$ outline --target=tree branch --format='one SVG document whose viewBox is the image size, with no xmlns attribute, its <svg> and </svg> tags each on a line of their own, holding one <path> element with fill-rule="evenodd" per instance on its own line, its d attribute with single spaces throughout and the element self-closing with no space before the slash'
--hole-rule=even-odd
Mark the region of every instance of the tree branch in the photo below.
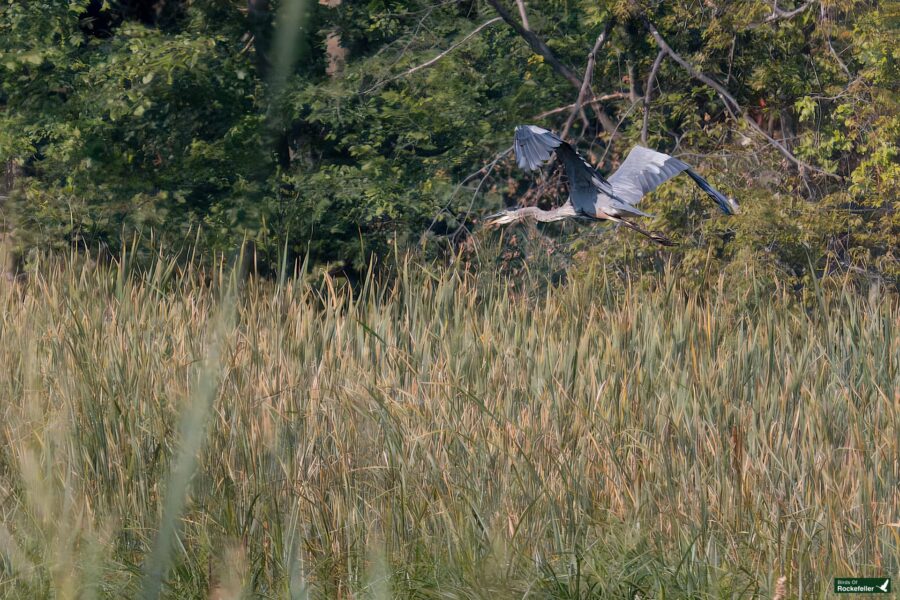
<svg viewBox="0 0 900 600">
<path fill-rule="evenodd" d="M 529 30 L 524 29 L 513 17 L 498 0 L 486 0 L 496 11 L 505 22 L 511 27 L 527 42 L 534 52 L 542 56 L 555 72 L 564 78 L 580 92 L 582 82 L 572 70 L 567 67 L 554 55 L 552 51 L 539 37 Z M 614 133 L 616 128 L 610 117 L 603 108 L 595 103 L 590 103 L 605 132 Z M 613 25 L 611 20 L 607 27 Z M 601 41 L 598 37 L 597 43 Z"/>
<path fill-rule="evenodd" d="M 524 2 L 524 0 L 516 0 L 517 5 L 520 15 L 524 29 L 529 31 L 531 30 Z"/>
<path fill-rule="evenodd" d="M 660 50 L 653 64 L 646 83 L 645 92 L 643 99 L 643 119 L 641 135 L 641 140 L 643 144 L 647 143 L 649 115 L 649 109 L 653 86 L 659 69 L 666 54 L 666 50 Z"/>
<path fill-rule="evenodd" d="M 608 95 L 598 98 L 589 85 L 588 90 L 590 97 L 588 101 L 599 121 L 603 130 L 609 133 L 611 137 L 615 137 L 618 126 L 613 125 L 612 119 L 600 103 L 602 101 L 613 95 Z M 608 40 L 615 21 L 611 18 L 606 23 L 603 30 L 596 40 L 590 54 L 595 59 L 598 53 Z M 593 67 L 590 72 L 593 73 Z"/>
<path fill-rule="evenodd" d="M 580 90 L 582 82 L 573 71 L 564 65 L 555 55 L 552 51 L 539 37 L 529 30 L 520 25 L 498 0 L 486 0 L 490 4 L 507 24 L 515 30 L 517 34 L 527 42 L 534 52 L 542 56 L 545 60 L 555 71 L 569 82 L 574 87 Z"/>
<path fill-rule="evenodd" d="M 595 96 L 583 103 L 593 107 L 599 103 L 613 100 L 629 98 L 629 92 L 616 92 L 600 96 Z M 575 107 L 575 103 L 571 103 L 539 114 L 530 118 L 533 120 L 540 120 L 552 115 L 571 110 Z"/>
<path fill-rule="evenodd" d="M 576 115 L 582 112 L 582 107 L 585 100 L 590 93 L 590 100 L 594 100 L 594 95 L 591 89 L 591 85 L 595 62 L 596 55 L 605 43 L 608 38 L 613 23 L 609 21 L 602 32 L 597 38 L 594 45 L 588 55 L 585 71 L 581 86 L 572 111 L 564 127 L 561 137 L 565 139 Z"/>
<path fill-rule="evenodd" d="M 496 17 L 481 24 L 468 34 L 461 40 L 433 58 L 425 62 L 415 66 L 401 73 L 386 79 L 376 84 L 362 93 L 368 93 L 393 81 L 407 76 L 415 72 L 433 65 L 488 26 L 501 20 L 501 17 Z"/>
<path fill-rule="evenodd" d="M 583 81 L 572 110 L 567 120 L 561 133 L 561 138 L 566 139 L 569 130 L 574 121 L 576 115 L 583 112 L 582 109 L 584 99 L 587 95 L 590 89 L 591 82 L 595 61 L 594 53 L 589 53 Z"/>
<path fill-rule="evenodd" d="M 777 21 L 790 19 L 808 9 L 816 0 L 810 0 L 801 6 L 795 9 L 786 11 L 779 8 L 777 0 L 773 0 L 773 13 L 761 22 L 749 25 L 749 29 L 757 28 L 763 25 Z"/>
<path fill-rule="evenodd" d="M 627 74 L 629 81 L 629 88 L 630 98 L 632 102 L 637 102 L 641 97 L 637 84 L 636 67 L 632 61 L 628 60 L 626 63 Z"/>
<path fill-rule="evenodd" d="M 451 194 L 446 204 L 434 217 L 428 228 L 420 235 L 420 243 L 424 244 L 426 235 L 432 230 L 442 214 L 448 212 L 454 199 L 463 186 L 475 177 L 481 175 L 482 178 L 475 190 L 473 197 L 465 216 L 462 220 L 463 224 L 459 227 L 464 228 L 464 223 L 471 212 L 475 198 L 496 165 L 505 157 L 514 151 L 514 145 L 495 155 L 491 162 L 483 166 L 478 170 L 472 173 L 459 182 Z M 454 235 L 458 234 L 459 230 L 458 228 Z"/>
<path fill-rule="evenodd" d="M 601 33 L 597 38 L 593 47 L 591 51 L 591 55 L 595 56 L 606 42 L 608 39 L 614 23 L 611 19 L 606 24 L 603 31 Z"/>
<path fill-rule="evenodd" d="M 719 83 L 699 70 L 678 54 L 666 43 L 650 20 L 645 18 L 645 23 L 660 48 L 666 52 L 670 57 L 687 71 L 694 78 L 710 87 L 719 94 L 725 102 L 727 108 L 742 116 L 745 122 L 755 131 L 763 137 L 786 158 L 797 166 L 800 170 L 807 169 L 832 178 L 841 179 L 838 175 L 833 174 L 808 164 L 795 157 L 783 144 L 766 133 L 747 113 L 730 93 Z"/>
<path fill-rule="evenodd" d="M 829 35 L 826 35 L 826 42 L 829 49 L 836 62 L 837 62 L 842 71 L 844 72 L 848 79 L 852 79 L 853 77 L 847 66 L 833 47 L 831 39 Z"/>
<path fill-rule="evenodd" d="M 257 69 L 263 78 L 267 76 L 270 66 L 268 54 L 270 41 L 272 14 L 269 0 L 247 0 L 247 12 L 252 43 L 255 51 L 255 57 Z"/>
<path fill-rule="evenodd" d="M 424 68 L 430 67 L 451 52 L 463 44 L 486 27 L 501 20 L 498 16 L 485 22 L 477 27 L 458 42 L 439 54 L 435 57 L 400 74 L 396 77 L 404 77 Z"/>
</svg>

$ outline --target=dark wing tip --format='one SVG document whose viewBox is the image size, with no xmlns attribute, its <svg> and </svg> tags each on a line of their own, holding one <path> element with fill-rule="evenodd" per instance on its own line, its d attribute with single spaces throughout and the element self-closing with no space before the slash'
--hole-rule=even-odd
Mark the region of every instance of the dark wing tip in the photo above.
<svg viewBox="0 0 900 600">
<path fill-rule="evenodd" d="M 702 177 L 691 169 L 684 171 L 694 180 L 697 185 L 713 199 L 724 213 L 728 215 L 734 215 L 740 211 L 739 206 L 736 200 L 726 196 L 714 188 Z"/>
</svg>

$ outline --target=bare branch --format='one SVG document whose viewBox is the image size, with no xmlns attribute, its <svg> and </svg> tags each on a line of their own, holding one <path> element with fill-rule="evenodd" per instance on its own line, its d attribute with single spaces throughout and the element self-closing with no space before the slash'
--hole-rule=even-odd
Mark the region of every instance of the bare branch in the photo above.
<svg viewBox="0 0 900 600">
<path fill-rule="evenodd" d="M 506 23 L 515 30 L 519 36 L 523 37 L 535 53 L 541 55 L 554 71 L 565 79 L 580 92 L 582 81 L 574 72 L 563 64 L 539 37 L 532 32 L 523 28 L 498 0 L 486 0 L 497 12 Z M 612 132 L 616 129 L 611 118 L 601 106 L 591 103 L 593 109 L 604 130 L 608 132 Z M 602 41 L 598 38 L 596 46 Z"/>
<path fill-rule="evenodd" d="M 557 73 L 563 77 L 574 87 L 580 90 L 582 82 L 573 71 L 564 65 L 555 55 L 552 51 L 539 37 L 529 30 L 523 28 L 498 0 L 486 0 L 490 4 L 507 24 L 515 30 L 518 35 L 525 39 L 534 52 L 543 57 L 547 62 Z"/>
<path fill-rule="evenodd" d="M 749 25 L 748 27 L 752 29 L 757 28 L 763 25 L 777 21 L 790 19 L 806 10 L 812 5 L 814 4 L 815 0 L 810 0 L 801 6 L 795 9 L 786 11 L 779 8 L 777 0 L 773 0 L 773 12 L 763 21 Z"/>
<path fill-rule="evenodd" d="M 645 18 L 645 23 L 658 45 L 663 50 L 676 62 L 681 66 L 693 77 L 710 87 L 719 94 L 725 102 L 728 109 L 740 115 L 751 128 L 763 137 L 786 158 L 797 166 L 800 170 L 807 169 L 832 178 L 841 179 L 838 175 L 827 172 L 817 167 L 807 164 L 796 157 L 780 142 L 772 137 L 760 127 L 747 113 L 730 93 L 719 83 L 703 73 L 673 50 L 665 41 L 651 22 Z"/>
<path fill-rule="evenodd" d="M 582 108 L 585 100 L 594 101 L 594 95 L 591 88 L 592 77 L 596 60 L 596 55 L 608 39 L 612 26 L 612 21 L 608 21 L 605 26 L 603 31 L 598 36 L 587 58 L 587 63 L 582 83 L 572 111 L 564 126 L 562 133 L 562 138 L 565 139 L 576 115 L 580 113 L 586 122 Z"/>
<path fill-rule="evenodd" d="M 589 91 L 595 62 L 595 58 L 593 53 L 589 53 L 583 81 L 572 110 L 566 122 L 562 131 L 561 136 L 564 140 L 568 136 L 568 132 L 577 114 L 582 112 L 583 102 Z"/>
<path fill-rule="evenodd" d="M 516 0 L 517 5 L 520 15 L 522 22 L 523 28 L 529 31 L 531 30 L 524 2 L 524 0 Z"/>
<path fill-rule="evenodd" d="M 803 5 L 791 11 L 785 11 L 779 8 L 777 4 L 777 0 L 773 0 L 773 14 L 766 20 L 769 22 L 781 19 L 789 19 L 803 12 L 813 4 L 815 0 L 810 0 Z"/>
<path fill-rule="evenodd" d="M 834 48 L 831 40 L 830 36 L 826 35 L 826 39 L 827 45 L 833 57 L 838 64 L 841 69 L 849 79 L 854 78 L 846 65 Z"/>
<path fill-rule="evenodd" d="M 591 54 L 595 56 L 606 42 L 609 39 L 609 35 L 614 24 L 612 20 L 611 20 L 606 23 L 603 31 L 598 36 L 592 49 Z"/>
<path fill-rule="evenodd" d="M 612 120 L 605 110 L 598 102 L 614 95 L 607 95 L 599 98 L 594 95 L 593 90 L 589 88 L 590 96 L 589 103 L 594 111 L 604 130 L 614 135 L 616 129 L 612 124 Z M 595 57 L 600 50 L 608 40 L 614 24 L 614 19 L 610 19 L 606 24 L 603 31 L 598 36 L 591 51 L 591 56 Z"/>
<path fill-rule="evenodd" d="M 268 55 L 268 44 L 271 31 L 271 9 L 269 0 L 247 0 L 247 14 L 251 36 L 251 41 L 255 51 L 255 58 L 258 70 L 265 76 L 270 66 Z"/>
<path fill-rule="evenodd" d="M 859 84 L 864 80 L 860 77 L 857 77 L 848 83 L 843 90 L 836 94 L 831 96 L 817 95 L 812 95 L 806 96 L 809 98 L 816 101 L 835 101 L 844 98 L 853 93 L 858 84 Z"/>
<path fill-rule="evenodd" d="M 435 57 L 421 64 L 411 68 L 395 77 L 395 78 L 404 77 L 424 68 L 430 67 L 454 50 L 463 44 L 482 30 L 487 27 L 501 20 L 498 16 L 481 24 L 468 34 L 464 38 Z"/>
<path fill-rule="evenodd" d="M 245 54 L 256 42 L 256 37 L 253 35 L 248 33 L 243 37 L 248 40 L 246 44 L 237 54 L 241 55 Z"/>
<path fill-rule="evenodd" d="M 613 100 L 624 99 L 629 98 L 629 92 L 615 92 L 613 93 L 594 97 L 584 102 L 584 104 L 589 105 L 593 107 L 602 102 Z M 572 103 L 539 114 L 530 118 L 533 120 L 540 120 L 552 115 L 572 110 L 576 105 Z"/>
<path fill-rule="evenodd" d="M 368 93 L 385 85 L 388 83 L 407 76 L 420 70 L 429 67 L 433 65 L 457 48 L 462 45 L 485 28 L 501 20 L 501 17 L 496 17 L 481 24 L 468 34 L 461 40 L 433 58 L 425 62 L 415 66 L 401 73 L 386 79 L 376 84 L 362 93 Z"/>
<path fill-rule="evenodd" d="M 612 128 L 611 139 L 614 139 L 618 130 L 632 111 L 638 104 L 638 102 L 632 102 L 630 106 L 620 118 L 617 124 Z M 595 162 L 598 166 L 604 164 L 606 158 L 612 147 L 613 143 L 607 143 L 603 154 L 599 160 Z"/>
<path fill-rule="evenodd" d="M 639 100 L 641 96 L 637 85 L 636 67 L 633 62 L 629 60 L 626 63 L 627 74 L 629 81 L 629 86 L 630 98 L 633 103 Z"/>
<path fill-rule="evenodd" d="M 494 168 L 501 160 L 514 151 L 514 145 L 496 154 L 490 162 L 461 180 L 450 195 L 448 201 L 434 217 L 428 228 L 423 232 L 420 238 L 420 243 L 424 243 L 425 237 L 432 229 L 437 222 L 441 215 L 448 212 L 454 199 L 463 186 L 471 180 L 480 175 L 483 177 L 476 188 L 472 201 L 466 213 L 466 219 L 471 211 L 474 200 L 484 183 Z"/>
<path fill-rule="evenodd" d="M 646 83 L 645 92 L 643 99 L 643 119 L 641 135 L 641 140 L 644 145 L 647 141 L 649 116 L 649 109 L 652 91 L 653 86 L 659 69 L 666 54 L 666 50 L 660 50 L 653 64 Z"/>
</svg>

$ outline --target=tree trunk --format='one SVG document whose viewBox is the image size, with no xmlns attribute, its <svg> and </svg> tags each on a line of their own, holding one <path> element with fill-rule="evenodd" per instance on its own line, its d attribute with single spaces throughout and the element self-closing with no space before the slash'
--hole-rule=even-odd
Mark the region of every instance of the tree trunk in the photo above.
<svg viewBox="0 0 900 600">
<path fill-rule="evenodd" d="M 14 239 L 14 231 L 11 227 L 11 224 L 4 219 L 0 224 L 0 276 L 13 280 L 21 270 L 21 257 L 15 248 Z M 12 192 L 17 178 L 20 173 L 20 167 L 11 159 L 7 159 L 0 174 L 0 212 L 4 209 L 8 198 Z"/>
<path fill-rule="evenodd" d="M 272 19 L 271 9 L 269 0 L 248 0 L 248 16 L 250 32 L 252 35 L 257 69 L 263 79 L 267 76 L 270 65 L 268 57 L 270 43 Z"/>
</svg>

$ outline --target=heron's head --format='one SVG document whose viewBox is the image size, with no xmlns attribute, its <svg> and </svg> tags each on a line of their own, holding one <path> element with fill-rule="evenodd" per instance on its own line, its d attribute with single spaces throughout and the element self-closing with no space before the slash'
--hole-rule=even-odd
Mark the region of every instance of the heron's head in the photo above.
<svg viewBox="0 0 900 600">
<path fill-rule="evenodd" d="M 491 228 L 511 223 L 517 220 L 517 216 L 516 211 L 504 210 L 485 218 L 485 226 Z"/>
</svg>

